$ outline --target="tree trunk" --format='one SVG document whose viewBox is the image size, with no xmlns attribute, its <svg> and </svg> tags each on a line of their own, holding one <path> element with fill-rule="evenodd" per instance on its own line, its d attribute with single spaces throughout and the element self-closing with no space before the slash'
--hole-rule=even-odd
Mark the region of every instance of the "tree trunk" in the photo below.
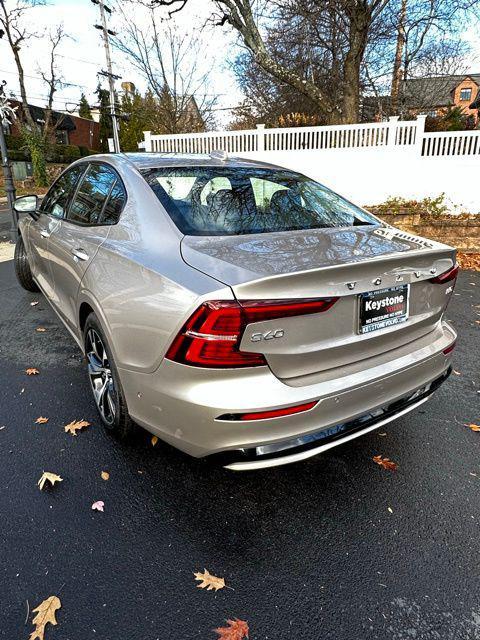
<svg viewBox="0 0 480 640">
<path fill-rule="evenodd" d="M 349 46 L 344 64 L 344 75 L 343 82 L 344 86 L 342 116 L 342 124 L 358 123 L 359 119 L 360 89 L 360 70 L 366 48 L 369 30 L 371 22 L 371 15 L 369 10 L 364 8 L 356 8 L 352 13 L 350 17 L 349 40 Z"/>
<path fill-rule="evenodd" d="M 405 26 L 408 0 L 402 0 L 399 15 L 397 30 L 397 36 L 396 49 L 392 76 L 391 97 L 391 107 L 390 111 L 392 115 L 398 115 L 399 109 L 399 104 L 400 88 L 403 75 L 402 63 L 405 44 Z"/>
</svg>

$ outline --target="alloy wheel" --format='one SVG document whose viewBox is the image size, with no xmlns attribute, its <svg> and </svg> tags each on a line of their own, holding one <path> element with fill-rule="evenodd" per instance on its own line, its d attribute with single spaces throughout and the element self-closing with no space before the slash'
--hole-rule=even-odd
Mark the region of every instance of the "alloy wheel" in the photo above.
<svg viewBox="0 0 480 640">
<path fill-rule="evenodd" d="M 88 366 L 88 373 L 93 393 L 98 409 L 107 425 L 113 425 L 116 413 L 116 404 L 117 394 L 105 346 L 98 332 L 91 328 L 87 331 L 85 343 Z"/>
</svg>

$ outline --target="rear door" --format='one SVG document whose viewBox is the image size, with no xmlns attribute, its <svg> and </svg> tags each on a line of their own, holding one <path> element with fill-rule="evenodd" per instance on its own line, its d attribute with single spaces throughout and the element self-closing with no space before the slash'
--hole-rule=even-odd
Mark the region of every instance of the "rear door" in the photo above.
<svg viewBox="0 0 480 640">
<path fill-rule="evenodd" d="M 76 303 L 79 286 L 85 272 L 102 244 L 108 236 L 110 226 L 116 223 L 126 200 L 126 193 L 121 179 L 113 168 L 103 163 L 91 162 L 77 188 L 58 232 L 51 237 L 50 242 L 51 261 L 55 293 L 55 304 L 67 324 L 73 329 L 78 325 Z"/>
<path fill-rule="evenodd" d="M 52 237 L 59 229 L 72 195 L 79 180 L 85 169 L 85 165 L 76 165 L 62 174 L 52 186 L 43 200 L 39 210 L 40 214 L 38 220 L 32 222 L 29 226 L 28 234 L 29 254 L 29 263 L 34 277 L 49 300 L 54 302 L 54 295 L 53 276 L 51 266 L 50 246 Z"/>
</svg>

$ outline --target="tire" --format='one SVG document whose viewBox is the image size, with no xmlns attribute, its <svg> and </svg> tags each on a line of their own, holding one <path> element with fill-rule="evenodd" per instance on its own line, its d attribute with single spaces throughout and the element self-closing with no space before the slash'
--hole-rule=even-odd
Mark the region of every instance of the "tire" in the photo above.
<svg viewBox="0 0 480 640">
<path fill-rule="evenodd" d="M 84 331 L 84 337 L 85 353 L 87 361 L 87 371 L 92 392 L 97 409 L 106 431 L 121 440 L 126 440 L 133 436 L 136 430 L 136 426 L 129 415 L 124 393 L 120 381 L 117 369 L 109 346 L 97 317 L 95 313 L 91 313 L 86 320 Z"/>
<path fill-rule="evenodd" d="M 16 276 L 19 283 L 22 287 L 24 289 L 31 292 L 38 292 L 39 288 L 33 278 L 30 268 L 23 239 L 21 235 L 19 235 L 16 243 L 14 255 L 14 263 Z"/>
</svg>

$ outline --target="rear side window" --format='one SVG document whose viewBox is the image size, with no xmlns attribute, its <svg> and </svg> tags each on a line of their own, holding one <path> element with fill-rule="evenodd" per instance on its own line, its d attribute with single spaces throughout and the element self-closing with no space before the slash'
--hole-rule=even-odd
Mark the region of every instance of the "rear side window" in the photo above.
<svg viewBox="0 0 480 640">
<path fill-rule="evenodd" d="M 81 165 L 77 165 L 66 171 L 54 184 L 48 192 L 42 203 L 41 209 L 44 213 L 60 218 L 64 218 L 71 197 L 79 179 L 86 169 L 86 164 Z"/>
<path fill-rule="evenodd" d="M 118 217 L 125 202 L 126 196 L 123 186 L 117 175 L 112 169 L 105 165 L 95 163 L 90 165 L 76 193 L 67 215 L 67 219 L 73 222 L 87 225 L 114 224 L 118 221 Z"/>
<path fill-rule="evenodd" d="M 117 179 L 106 202 L 103 212 L 100 219 L 101 224 L 113 225 L 117 223 L 121 212 L 126 201 L 126 193 L 121 182 Z"/>
</svg>

